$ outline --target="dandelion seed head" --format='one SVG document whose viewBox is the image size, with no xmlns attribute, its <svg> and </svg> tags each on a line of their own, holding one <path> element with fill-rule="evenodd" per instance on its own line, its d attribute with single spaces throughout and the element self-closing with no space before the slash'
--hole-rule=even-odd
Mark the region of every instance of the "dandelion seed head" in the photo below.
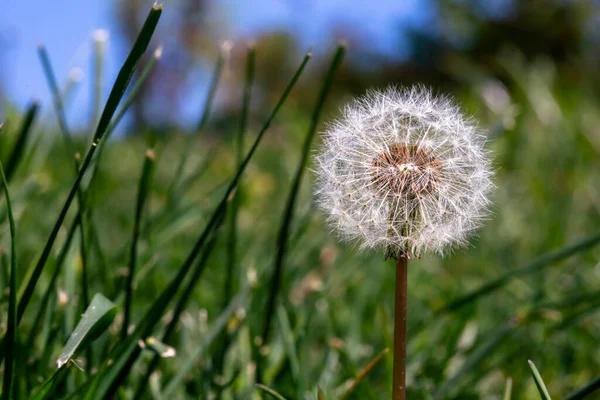
<svg viewBox="0 0 600 400">
<path fill-rule="evenodd" d="M 465 117 L 460 110 L 449 98 L 433 96 L 429 90 L 419 85 L 408 89 L 390 88 L 384 91 L 371 92 L 345 106 L 342 118 L 332 123 L 324 134 L 324 142 L 316 160 L 317 187 L 316 194 L 321 208 L 325 211 L 332 226 L 346 239 L 358 241 L 362 248 L 382 249 L 391 257 L 405 256 L 418 257 L 425 252 L 443 255 L 458 246 L 465 245 L 470 234 L 480 226 L 488 214 L 490 192 L 493 187 L 490 157 L 484 146 L 485 137 L 472 120 Z"/>
</svg>

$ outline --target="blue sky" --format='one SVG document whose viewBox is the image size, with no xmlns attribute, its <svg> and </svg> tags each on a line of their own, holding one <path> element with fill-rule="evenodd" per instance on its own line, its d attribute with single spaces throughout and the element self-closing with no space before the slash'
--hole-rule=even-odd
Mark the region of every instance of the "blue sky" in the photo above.
<svg viewBox="0 0 600 400">
<path fill-rule="evenodd" d="M 89 118 L 91 82 L 89 78 L 93 32 L 98 29 L 106 29 L 109 33 L 105 81 L 107 93 L 125 56 L 119 41 L 119 36 L 112 19 L 114 2 L 128 0 L 5 0 L 3 10 L 0 14 L 0 36 L 4 53 L 0 55 L 2 84 L 9 97 L 19 108 L 23 108 L 32 98 L 39 100 L 47 114 L 51 109 L 50 96 L 36 52 L 38 45 L 43 42 L 46 46 L 59 81 L 65 83 L 69 70 L 79 67 L 83 73 L 76 97 L 69 110 L 69 119 L 75 127 L 80 126 Z M 210 14 L 213 19 L 222 20 L 221 26 L 223 39 L 233 39 L 255 35 L 272 28 L 285 28 L 295 33 L 306 46 L 314 44 L 316 50 L 327 44 L 330 30 L 342 24 L 350 28 L 377 50 L 391 54 L 398 51 L 398 27 L 404 24 L 420 24 L 426 16 L 422 0 L 372 0 L 368 1 L 320 0 L 256 0 L 252 1 L 222 0 L 215 2 Z M 169 4 L 179 0 L 168 0 L 165 5 L 165 13 L 169 12 Z M 149 8 L 153 1 L 148 1 Z"/>
</svg>

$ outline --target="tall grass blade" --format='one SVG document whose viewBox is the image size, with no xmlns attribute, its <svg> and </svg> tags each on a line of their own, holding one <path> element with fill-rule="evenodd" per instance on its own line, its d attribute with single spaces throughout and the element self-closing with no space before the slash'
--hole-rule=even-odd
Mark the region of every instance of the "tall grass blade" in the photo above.
<svg viewBox="0 0 600 400">
<path fill-rule="evenodd" d="M 81 351 L 84 347 L 88 345 L 108 329 L 115 317 L 117 312 L 117 306 L 98 292 L 94 297 L 70 337 L 60 354 L 57 360 L 57 366 L 59 369 L 71 359 L 77 351 Z"/>
<path fill-rule="evenodd" d="M 0 175 L 4 192 L 8 213 L 10 232 L 11 249 L 10 266 L 9 291 L 7 325 L 7 329 L 4 337 L 6 353 L 2 390 L 2 400 L 10 400 L 13 395 L 14 383 L 16 364 L 16 350 L 17 345 L 16 338 L 18 329 L 16 319 L 16 256 L 15 233 L 15 224 L 12 209 L 12 205 L 8 188 L 8 184 L 1 161 L 0 161 Z"/>
<path fill-rule="evenodd" d="M 162 54 L 162 47 L 160 47 L 154 51 L 152 56 L 147 64 L 143 69 L 136 81 L 128 93 L 123 103 L 114 117 L 106 130 L 105 139 L 98 145 L 98 152 L 93 164 L 90 181 L 89 180 L 88 189 L 92 186 L 98 171 L 99 165 L 107 143 L 116 128 L 135 99 L 138 93 L 149 76 L 155 64 L 160 58 Z"/>
<path fill-rule="evenodd" d="M 42 298 L 40 304 L 45 305 L 49 304 L 51 296 L 54 294 L 59 276 L 78 227 L 80 223 L 80 216 L 77 216 L 74 220 L 69 228 L 66 239 L 58 255 L 50 282 Z M 31 349 L 33 348 L 35 338 L 39 332 L 40 324 L 47 308 L 44 306 L 39 307 L 28 338 L 26 342 L 26 348 Z"/>
<path fill-rule="evenodd" d="M 78 190 L 82 179 L 89 166 L 98 144 L 101 140 L 118 105 L 124 93 L 138 61 L 146 49 L 162 12 L 162 6 L 157 5 L 152 8 L 132 49 L 121 69 L 109 96 L 94 136 L 94 140 L 86 156 L 75 181 L 52 230 L 32 275 L 28 282 L 18 305 L 17 324 L 21 321 L 46 262 L 63 221 Z"/>
<path fill-rule="evenodd" d="M 442 313 L 456 311 L 464 306 L 473 302 L 481 297 L 486 296 L 500 289 L 515 278 L 533 273 L 554 263 L 560 261 L 573 255 L 590 249 L 600 243 L 600 232 L 597 233 L 581 241 L 555 252 L 544 255 L 524 266 L 514 269 L 491 281 L 483 285 L 479 288 L 466 295 L 452 301 L 439 310 L 438 312 Z"/>
<path fill-rule="evenodd" d="M 111 391 L 117 389 L 113 386 L 117 379 L 124 379 L 139 353 L 136 349 L 139 338 L 148 336 L 168 306 L 169 302 L 175 295 L 181 283 L 191 268 L 195 259 L 203 247 L 207 239 L 224 213 L 228 200 L 235 189 L 241 176 L 255 152 L 262 138 L 285 101 L 304 69 L 311 55 L 307 53 L 274 109 L 256 138 L 251 148 L 229 184 L 221 200 L 202 233 L 176 275 L 153 304 L 136 329 L 126 340 L 117 345 L 113 352 L 116 356 L 113 363 L 105 368 L 103 373 L 98 373 L 95 384 L 91 386 L 86 398 L 103 398 Z"/>
<path fill-rule="evenodd" d="M 277 251 L 274 265 L 274 269 L 269 284 L 269 292 L 266 309 L 264 314 L 265 318 L 261 336 L 265 345 L 268 344 L 270 336 L 272 320 L 275 315 L 275 301 L 282 285 L 283 267 L 285 259 L 290 231 L 291 224 L 294 214 L 295 204 L 304 172 L 310 151 L 311 145 L 316 132 L 319 120 L 327 95 L 332 84 L 335 72 L 342 61 L 345 50 L 344 45 L 340 45 L 335 53 L 321 89 L 312 117 L 308 133 L 303 144 L 303 148 L 299 162 L 287 200 L 281 224 L 277 238 Z M 257 364 L 257 374 L 258 382 L 261 382 L 261 367 L 262 359 L 259 358 Z"/>
<path fill-rule="evenodd" d="M 565 400 L 580 400 L 586 397 L 590 394 L 600 389 L 600 377 L 598 377 L 577 390 L 566 397 Z"/>
<path fill-rule="evenodd" d="M 46 79 L 48 83 L 53 99 L 55 111 L 57 115 L 59 127 L 64 139 L 67 151 L 74 155 L 76 151 L 75 145 L 73 141 L 72 136 L 67 124 L 63 101 L 60 92 L 54 72 L 46 49 L 44 45 L 40 45 L 38 48 L 38 53 Z"/>
<path fill-rule="evenodd" d="M 528 363 L 538 390 L 542 399 L 543 400 L 551 400 L 551 398 L 546 387 L 544 382 L 541 376 L 534 363 L 530 360 L 528 360 Z"/>
<path fill-rule="evenodd" d="M 5 174 L 7 182 L 10 182 L 15 172 L 19 162 L 21 161 L 30 132 L 40 107 L 38 102 L 34 101 L 29 106 L 21 126 L 17 139 L 6 164 Z"/>
<path fill-rule="evenodd" d="M 129 264 L 128 273 L 125 286 L 125 300 L 124 319 L 121 331 L 121 341 L 127 336 L 128 329 L 131 319 L 131 310 L 133 298 L 133 285 L 137 259 L 137 250 L 141 227 L 141 222 L 146 201 L 150 189 L 153 171 L 155 163 L 155 152 L 149 148 L 146 152 L 141 175 L 138 186 L 138 193 L 135 212 L 133 233 L 129 256 Z"/>
<path fill-rule="evenodd" d="M 237 288 L 237 252 L 238 230 L 238 214 L 240 205 L 241 193 L 241 186 L 239 186 L 233 195 L 227 226 L 227 243 L 225 282 L 223 308 L 227 305 Z M 244 152 L 244 145 L 251 99 L 252 86 L 254 81 L 255 69 L 255 51 L 254 47 L 248 47 L 247 54 L 245 72 L 245 80 L 242 99 L 242 106 L 239 127 L 236 137 L 235 143 L 236 163 L 239 166 L 243 160 Z M 216 357 L 215 364 L 215 369 L 219 375 L 222 375 L 225 356 L 229 343 L 227 332 L 225 332 L 221 340 L 221 345 Z"/>
</svg>

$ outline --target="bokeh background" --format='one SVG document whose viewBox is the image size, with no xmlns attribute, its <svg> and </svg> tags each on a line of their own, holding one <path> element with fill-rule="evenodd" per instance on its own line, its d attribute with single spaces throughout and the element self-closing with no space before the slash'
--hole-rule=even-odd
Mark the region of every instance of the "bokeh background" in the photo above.
<svg viewBox="0 0 600 400">
<path fill-rule="evenodd" d="M 600 252 L 596 247 L 600 218 L 600 5 L 594 0 L 471 1 L 467 0 L 275 1 L 168 0 L 151 48 L 163 45 L 163 55 L 109 146 L 92 201 L 100 245 L 107 255 L 108 264 L 92 257 L 94 289 L 118 299 L 118 289 L 103 287 L 101 276 L 115 275 L 115 288 L 127 260 L 123 250 L 130 237 L 136 186 L 148 135 L 158 136 L 156 181 L 149 201 L 153 227 L 143 238 L 135 310 L 139 314 L 180 264 L 214 205 L 214 194 L 235 169 L 233 143 L 239 119 L 247 45 L 255 45 L 257 63 L 248 135 L 254 137 L 309 47 L 314 56 L 244 177 L 239 223 L 239 280 L 250 270 L 259 274 L 258 293 L 245 311 L 246 325 L 234 331 L 223 379 L 237 378 L 221 395 L 232 399 L 252 382 L 251 360 L 254 326 L 261 326 L 279 223 L 319 89 L 337 43 L 345 41 L 348 49 L 324 109 L 323 123 L 337 116 L 343 103 L 371 88 L 420 83 L 432 87 L 435 93 L 452 95 L 488 132 L 497 175 L 493 214 L 470 247 L 443 259 L 428 257 L 411 262 L 409 277 L 409 385 L 411 399 L 502 399 L 508 377 L 513 379 L 513 399 L 539 399 L 526 360 L 535 360 L 552 394 L 561 399 L 600 374 Z M 94 38 L 106 36 L 101 98 L 105 99 L 116 75 L 152 3 L 148 1 L 6 1 L 0 14 L 0 120 L 18 120 L 32 98 L 40 101 L 43 116 L 34 129 L 53 139 L 43 151 L 38 147 L 14 185 L 23 266 L 33 262 L 52 225 L 55 216 L 71 183 L 71 159 L 61 147 L 50 95 L 35 49 L 45 43 L 61 85 L 77 80 L 67 104 L 68 120 L 82 142 L 90 135 L 94 106 Z M 312 173 L 307 174 L 301 187 L 272 346 L 264 351 L 271 361 L 268 384 L 290 399 L 313 398 L 318 384 L 330 396 L 390 343 L 394 268 L 377 254 L 359 254 L 354 245 L 340 244 L 326 228 L 311 196 Z M 184 356 L 197 346 L 204 324 L 222 309 L 227 245 L 219 242 L 173 346 Z M 199 136 L 185 174 L 193 178 L 167 221 L 162 213 L 175 167 L 199 121 L 217 55 L 226 40 L 232 45 L 208 125 Z M 199 396 L 218 389 L 208 356 L 187 373 L 178 396 Z M 391 376 L 391 359 L 384 359 L 352 394 L 358 399 L 386 398 Z M 178 360 L 165 360 L 159 381 L 178 374 Z M 450 312 L 447 305 L 482 288 L 479 295 Z M 6 157 L 11 140 L 10 131 L 0 138 L 0 157 Z M 569 252 L 570 246 L 584 242 L 580 251 Z M 1 241 L 7 245 L 7 228 L 3 225 Z M 47 375 L 48 366 L 37 366 L 39 375 Z M 79 272 L 75 255 L 72 271 Z"/>
</svg>

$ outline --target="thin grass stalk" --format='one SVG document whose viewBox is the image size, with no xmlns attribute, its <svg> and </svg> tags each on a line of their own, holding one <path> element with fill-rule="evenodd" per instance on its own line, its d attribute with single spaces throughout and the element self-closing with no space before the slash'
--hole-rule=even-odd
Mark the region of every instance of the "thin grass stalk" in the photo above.
<svg viewBox="0 0 600 400">
<path fill-rule="evenodd" d="M 197 125 L 194 135 L 188 136 L 183 156 L 181 157 L 171 184 L 167 192 L 167 206 L 171 207 L 176 197 L 176 191 L 182 177 L 186 165 L 192 151 L 193 140 L 203 131 L 209 119 L 211 110 L 213 105 L 219 83 L 222 75 L 223 67 L 229 54 L 230 48 L 229 42 L 221 46 L 215 65 L 210 84 L 209 89 L 200 120 Z"/>
<path fill-rule="evenodd" d="M 124 319 L 121 331 L 121 340 L 124 340 L 127 335 L 128 329 L 131 319 L 131 310 L 133 299 L 133 287 L 134 277 L 137 261 L 137 250 L 140 233 L 141 222 L 146 201 L 150 189 L 153 171 L 155 163 L 155 153 L 151 148 L 146 151 L 141 175 L 138 186 L 138 193 L 135 212 L 133 234 L 130 248 L 128 273 L 124 290 L 125 294 Z"/>
<path fill-rule="evenodd" d="M 38 53 L 45 75 L 48 84 L 53 98 L 53 102 L 57 117 L 59 127 L 64 139 L 66 148 L 69 153 L 74 154 L 76 151 L 75 145 L 73 141 L 72 136 L 67 124 L 63 101 L 62 100 L 56 78 L 46 49 L 44 45 L 40 45 L 38 48 Z"/>
<path fill-rule="evenodd" d="M 574 392 L 568 395 L 564 400 L 580 400 L 586 397 L 590 394 L 600 389 L 600 377 L 598 377 Z"/>
<path fill-rule="evenodd" d="M 53 293 L 55 293 L 57 281 L 67 256 L 76 232 L 81 220 L 79 215 L 77 215 L 68 230 L 66 239 L 60 251 L 55 264 L 55 268 L 47 288 L 43 296 L 40 304 L 45 305 L 49 303 Z M 43 306 L 39 308 L 31 328 L 30 333 L 26 341 L 26 348 L 32 349 L 34 345 L 34 340 L 39 332 L 40 324 L 46 310 L 46 307 Z"/>
<path fill-rule="evenodd" d="M 402 256 L 396 258 L 395 306 L 394 331 L 393 366 L 393 375 L 392 400 L 406 400 L 406 358 L 407 336 L 406 324 L 407 316 L 407 285 L 408 257 Z"/>
<path fill-rule="evenodd" d="M 169 343 L 180 319 L 181 315 L 186 308 L 193 291 L 204 271 L 208 260 L 216 242 L 218 228 L 213 231 L 213 234 L 196 265 L 192 275 L 178 300 L 176 305 L 173 311 L 172 316 L 160 340 L 163 343 Z M 157 353 L 153 358 L 148 367 L 144 376 L 138 385 L 134 398 L 134 400 L 141 399 L 148 384 L 150 377 L 160 362 L 161 358 Z"/>
<path fill-rule="evenodd" d="M 88 264 L 87 256 L 88 252 L 86 228 L 87 224 L 86 220 L 87 208 L 85 196 L 80 186 L 77 191 L 78 207 L 80 242 L 80 252 L 82 271 L 81 276 L 82 300 L 83 312 L 88 308 L 90 298 L 89 293 Z M 75 170 L 78 175 L 80 169 L 80 157 L 79 153 L 75 153 Z"/>
<path fill-rule="evenodd" d="M 268 343 L 271 330 L 272 317 L 275 315 L 275 302 L 282 285 L 283 268 L 290 230 L 291 224 L 294 214 L 295 204 L 306 165 L 309 155 L 312 142 L 316 132 L 320 116 L 328 93 L 333 82 L 335 72 L 341 63 L 345 50 L 345 46 L 341 44 L 335 53 L 327 73 L 316 104 L 312 117 L 308 133 L 303 144 L 303 148 L 299 162 L 288 197 L 277 239 L 277 251 L 273 273 L 270 280 L 269 292 L 262 335 L 262 341 L 265 346 Z M 261 383 L 261 360 L 259 359 L 257 363 L 257 380 Z"/>
<path fill-rule="evenodd" d="M 233 195 L 228 221 L 227 232 L 227 242 L 225 284 L 223 303 L 223 309 L 228 305 L 233 295 L 237 290 L 237 247 L 238 237 L 237 232 L 238 228 L 237 223 L 241 197 L 241 186 L 239 186 Z M 245 72 L 245 81 L 242 99 L 242 106 L 239 127 L 235 141 L 236 163 L 238 166 L 242 163 L 247 123 L 251 100 L 251 95 L 255 72 L 255 47 L 248 47 L 247 54 Z M 224 332 L 221 339 L 221 344 L 215 362 L 215 369 L 218 375 L 222 375 L 226 351 L 229 346 L 229 338 L 227 332 Z"/>
<path fill-rule="evenodd" d="M 90 180 L 86 189 L 87 192 L 91 187 L 96 178 L 100 163 L 107 143 L 114 131 L 124 116 L 135 99 L 138 93 L 149 76 L 155 64 L 160 58 L 162 54 L 162 47 L 159 47 L 154 51 L 152 56 L 149 61 L 143 69 L 140 75 L 132 87 L 115 116 L 112 120 L 106 131 L 105 138 L 98 146 L 98 152 L 93 165 Z"/>
<path fill-rule="evenodd" d="M 255 140 L 242 163 L 231 180 L 220 202 L 190 253 L 178 271 L 176 275 L 153 304 L 133 333 L 124 341 L 119 343 L 112 352 L 115 356 L 114 362 L 110 366 L 106 365 L 103 371 L 97 374 L 95 382 L 90 388 L 85 398 L 90 399 L 102 398 L 109 393 L 114 392 L 122 380 L 127 376 L 132 365 L 139 354 L 136 350 L 138 340 L 150 333 L 166 309 L 170 301 L 177 292 L 178 288 L 192 266 L 195 259 L 203 247 L 225 208 L 232 193 L 236 188 L 241 177 L 266 132 L 302 73 L 312 54 L 307 52 L 301 63 Z"/>
<path fill-rule="evenodd" d="M 91 132 L 98 122 L 100 116 L 102 95 L 102 89 L 104 64 L 104 60 L 107 38 L 107 32 L 103 30 L 98 30 L 94 32 L 93 73 L 94 78 L 92 92 L 93 93 L 92 100 L 92 109 L 91 126 L 90 130 Z"/>
<path fill-rule="evenodd" d="M 138 61 L 141 56 L 145 51 L 154 31 L 162 12 L 162 6 L 157 5 L 153 7 L 148 16 L 140 34 L 119 73 L 109 96 L 95 133 L 93 141 L 82 164 L 78 175 L 72 187 L 42 252 L 31 277 L 28 282 L 18 305 L 17 318 L 17 323 L 20 322 L 29 303 L 38 280 L 46 263 L 59 230 L 74 198 L 79 188 L 81 181 L 91 162 L 93 155 L 104 135 L 111 119 L 124 93 Z"/>
<path fill-rule="evenodd" d="M 39 103 L 36 100 L 29 105 L 16 141 L 6 165 L 5 173 L 7 182 L 10 182 L 12 177 L 15 172 L 19 162 L 22 158 L 29 135 L 35 119 L 39 110 Z"/>
<path fill-rule="evenodd" d="M 16 303 L 17 305 L 16 294 L 17 289 L 16 280 L 16 254 L 15 225 L 10 196 L 8 188 L 8 184 L 1 161 L 0 161 L 0 174 L 2 181 L 7 206 L 10 232 L 11 248 L 10 267 L 9 290 L 7 325 L 7 330 L 4 337 L 6 353 L 2 390 L 2 400 L 9 400 L 13 397 L 14 382 L 16 366 L 16 353 L 18 329 L 16 318 Z"/>
<path fill-rule="evenodd" d="M 442 308 L 438 310 L 438 313 L 444 313 L 456 311 L 468 304 L 473 302 L 481 297 L 491 294 L 500 289 L 517 277 L 525 276 L 580 252 L 586 251 L 596 246 L 600 241 L 600 231 L 574 244 L 565 247 L 557 251 L 542 256 L 534 260 L 526 265 L 507 272 L 501 276 L 486 283 L 477 289 L 448 303 Z"/>
</svg>

